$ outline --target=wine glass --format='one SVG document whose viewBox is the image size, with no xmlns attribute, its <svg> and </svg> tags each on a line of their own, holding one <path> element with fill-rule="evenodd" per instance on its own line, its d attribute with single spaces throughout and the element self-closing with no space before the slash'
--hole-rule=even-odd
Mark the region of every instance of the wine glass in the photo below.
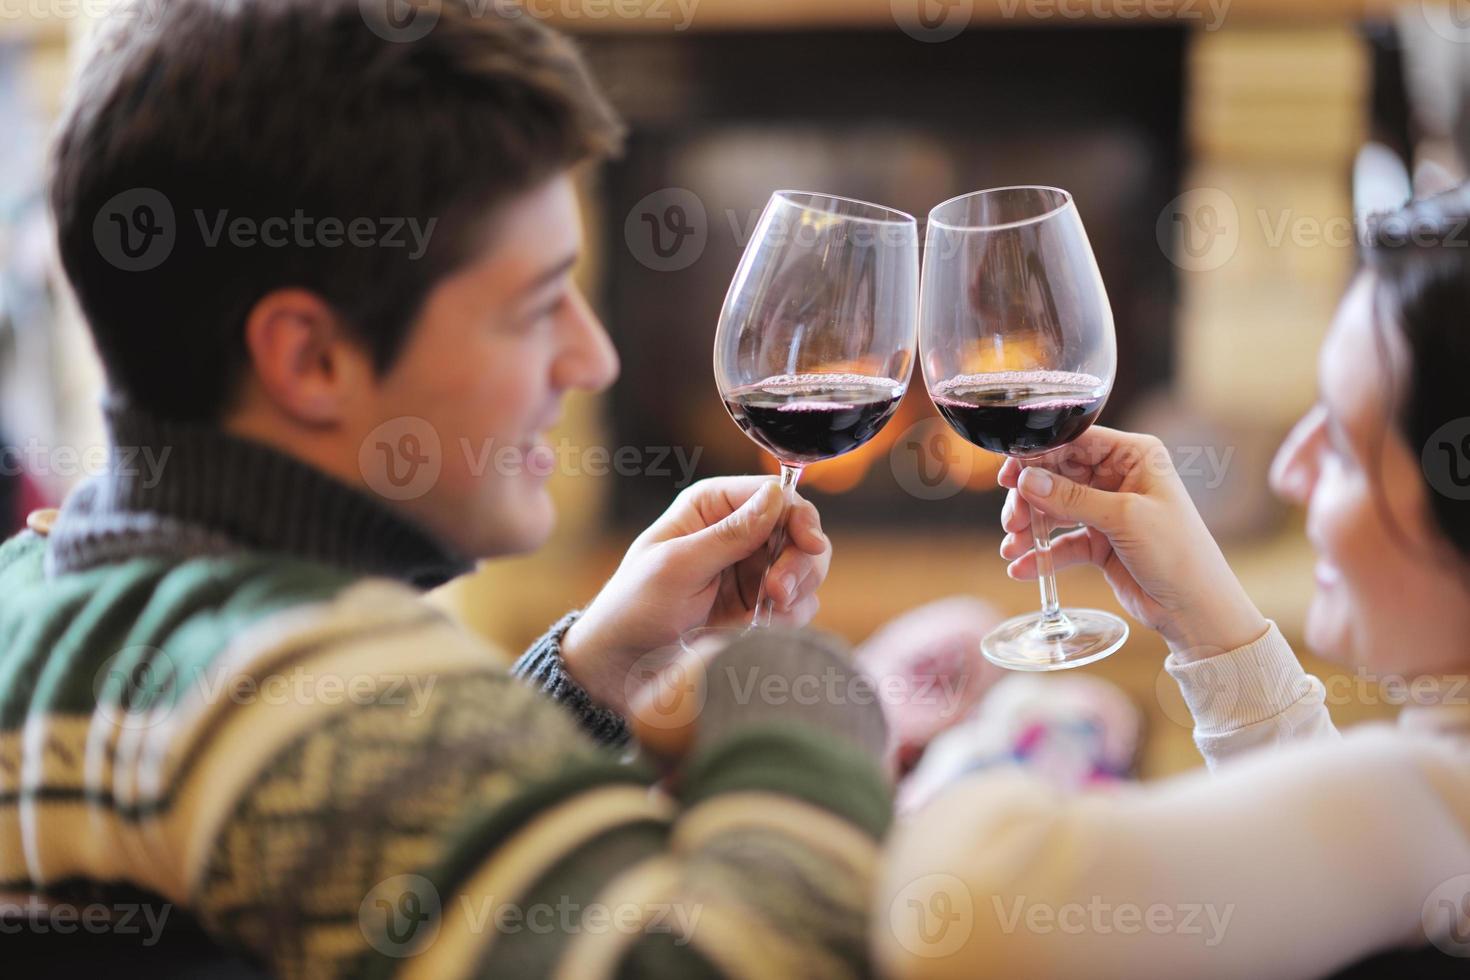
<svg viewBox="0 0 1470 980">
<path fill-rule="evenodd" d="M 766 579 L 784 544 L 787 513 L 804 466 L 852 451 L 870 440 L 894 414 L 908 386 L 917 344 L 918 226 L 914 216 L 866 202 L 821 193 L 781 190 L 771 196 L 739 263 L 720 314 L 714 346 L 715 377 L 726 408 L 745 434 L 779 461 L 783 509 L 768 546 L 768 561 L 758 592 L 752 628 L 770 626 L 772 610 Z M 694 634 L 727 631 L 705 629 L 686 632 L 686 647 Z"/>
<path fill-rule="evenodd" d="M 1030 462 L 1080 436 L 1101 412 L 1112 386 L 1117 361 L 1112 311 L 1085 231 L 1070 193 L 1045 186 L 1016 186 L 975 192 L 945 201 L 929 212 L 921 289 L 921 353 L 928 392 L 940 413 L 960 436 L 980 448 Z M 1129 635 L 1125 621 L 1102 610 L 1060 608 L 1050 549 L 1050 528 L 1046 516 L 1031 508 L 1042 610 L 1007 620 L 982 640 L 982 652 L 988 660 L 1007 668 L 1038 671 L 1075 667 L 1101 659 L 1118 649 Z"/>
</svg>

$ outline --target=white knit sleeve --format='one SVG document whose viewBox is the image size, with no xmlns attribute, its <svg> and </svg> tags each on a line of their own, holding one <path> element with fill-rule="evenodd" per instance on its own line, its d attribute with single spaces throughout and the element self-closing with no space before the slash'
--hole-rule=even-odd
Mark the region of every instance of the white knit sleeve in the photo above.
<svg viewBox="0 0 1470 980">
<path fill-rule="evenodd" d="M 1263 636 L 1253 642 L 1220 655 L 1188 663 L 1179 663 L 1172 654 L 1164 665 L 1178 684 L 1195 720 L 1195 741 L 1211 770 L 1228 760 L 1266 746 L 1295 741 L 1339 737 L 1325 705 L 1325 689 L 1321 681 L 1304 671 L 1274 621 Z"/>
</svg>

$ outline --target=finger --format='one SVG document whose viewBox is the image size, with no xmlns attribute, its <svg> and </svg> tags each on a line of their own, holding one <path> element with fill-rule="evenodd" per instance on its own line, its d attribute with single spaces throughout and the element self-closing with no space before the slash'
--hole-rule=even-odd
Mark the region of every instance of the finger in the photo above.
<svg viewBox="0 0 1470 980">
<path fill-rule="evenodd" d="M 1000 556 L 1008 561 L 1013 561 L 1030 551 L 1034 546 L 1033 538 L 1029 530 L 1017 533 L 1009 533 L 1003 538 L 999 550 Z"/>
<path fill-rule="evenodd" d="M 1002 523 L 1003 529 L 1012 534 L 1026 534 L 1028 541 L 1031 535 L 1032 513 L 1030 505 L 1012 491 L 1013 496 L 1008 497 L 1007 504 L 1011 509 L 1008 515 L 1003 508 Z M 1052 533 L 1057 534 L 1074 527 L 1085 526 L 1076 521 L 1066 519 L 1054 518 L 1051 524 Z"/>
<path fill-rule="evenodd" d="M 766 581 L 768 595 L 780 606 L 790 606 L 798 596 L 801 583 L 810 570 L 810 564 L 815 560 L 793 549 L 787 549 L 782 556 L 772 567 Z"/>
<path fill-rule="evenodd" d="M 1075 441 L 1057 452 L 1042 458 L 1043 465 L 1072 479 L 1106 491 L 1115 491 L 1126 485 L 1135 490 L 1148 490 L 1161 475 L 1174 473 L 1174 466 L 1167 447 L 1153 435 L 1116 430 L 1101 426 L 1093 426 Z"/>
<path fill-rule="evenodd" d="M 1122 447 L 1133 443 L 1137 438 L 1136 434 L 1103 426 L 1094 425 L 1068 444 L 1042 457 L 1042 462 L 1047 466 L 1058 465 L 1096 466 L 1105 461 Z"/>
<path fill-rule="evenodd" d="M 825 579 L 830 566 L 831 552 L 826 550 L 820 555 L 813 556 L 791 549 L 786 549 L 772 568 L 772 577 L 767 581 L 780 583 L 775 592 L 779 600 L 789 605 L 818 588 Z"/>
<path fill-rule="evenodd" d="M 1029 525 L 1018 531 L 1007 534 L 1003 539 L 999 550 L 1002 557 L 1012 561 L 1035 547 L 1034 532 Z M 1066 532 L 1071 530 L 1072 525 L 1052 527 L 1052 540 L 1058 540 Z"/>
<path fill-rule="evenodd" d="M 768 479 L 735 511 L 700 530 L 668 543 L 664 546 L 677 556 L 682 575 L 696 581 L 708 580 L 726 568 L 763 550 L 778 522 L 782 504 L 780 490 Z"/>
<path fill-rule="evenodd" d="M 825 581 L 830 567 L 830 553 L 819 558 L 811 559 L 805 568 L 800 573 L 794 594 L 788 599 L 788 605 L 792 605 L 808 596 L 815 594 Z"/>
<path fill-rule="evenodd" d="M 774 477 L 759 475 L 741 475 L 737 476 L 710 478 L 692 485 L 691 490 L 697 490 L 694 499 L 698 511 L 708 524 L 713 524 L 742 507 L 768 484 L 774 484 L 778 482 Z"/>
<path fill-rule="evenodd" d="M 1030 527 L 1031 519 L 1030 508 L 1014 489 L 1009 491 L 1002 512 L 1001 523 L 1004 530 L 1011 533 L 1017 533 Z"/>
<path fill-rule="evenodd" d="M 1128 509 L 1142 498 L 1135 494 L 1114 492 L 1091 487 L 1037 466 L 1028 466 L 1023 471 L 1017 488 L 1026 503 L 1038 507 L 1054 520 L 1081 523 L 1111 533 L 1123 530 Z"/>
<path fill-rule="evenodd" d="M 668 540 L 695 533 L 723 521 L 737 511 L 766 485 L 777 483 L 773 477 L 756 475 L 705 478 L 683 489 L 668 511 L 644 533 L 650 541 Z"/>
<path fill-rule="evenodd" d="M 773 623 L 791 627 L 802 627 L 808 625 L 815 617 L 820 608 L 820 601 L 817 595 L 811 595 L 804 598 L 791 609 L 779 611 L 773 614 Z"/>
<path fill-rule="evenodd" d="M 799 496 L 790 508 L 787 526 L 788 536 L 792 544 L 809 555 L 820 555 L 829 550 L 830 544 L 821 527 L 820 515 L 815 505 Z"/>
<path fill-rule="evenodd" d="M 997 481 L 1000 486 L 1013 489 L 1023 467 L 1019 461 L 1013 458 L 1007 457 L 997 474 Z"/>
<path fill-rule="evenodd" d="M 1105 538 L 1085 530 L 1078 530 L 1053 538 L 1051 552 L 1054 571 L 1078 565 L 1085 564 L 1104 565 L 1111 550 L 1107 547 Z M 1026 550 L 1007 567 L 1007 573 L 1011 578 L 1019 580 L 1033 580 L 1037 577 L 1036 562 L 1036 551 L 1031 548 Z"/>
</svg>

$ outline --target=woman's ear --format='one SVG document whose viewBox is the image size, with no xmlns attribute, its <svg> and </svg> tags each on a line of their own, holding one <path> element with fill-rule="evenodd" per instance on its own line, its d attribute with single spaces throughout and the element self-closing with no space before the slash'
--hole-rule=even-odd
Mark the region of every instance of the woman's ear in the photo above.
<svg viewBox="0 0 1470 980">
<path fill-rule="evenodd" d="M 281 412 L 309 426 L 331 425 L 342 422 L 362 385 L 373 380 L 370 355 L 346 333 L 345 325 L 335 310 L 315 293 L 302 289 L 284 289 L 272 292 L 256 302 L 245 323 L 245 339 L 254 378 L 260 392 Z"/>
</svg>

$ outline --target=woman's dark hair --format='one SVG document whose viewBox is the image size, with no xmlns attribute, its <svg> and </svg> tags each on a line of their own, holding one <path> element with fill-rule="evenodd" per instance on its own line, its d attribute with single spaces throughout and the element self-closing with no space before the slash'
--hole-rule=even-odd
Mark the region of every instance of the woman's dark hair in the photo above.
<svg viewBox="0 0 1470 980">
<path fill-rule="evenodd" d="M 100 26 L 61 121 L 50 166 L 49 192 L 62 262 L 96 342 L 113 392 L 159 415 L 212 422 L 226 409 L 248 364 L 243 325 L 258 299 L 280 287 L 304 287 L 330 303 L 383 371 L 393 363 L 429 290 L 487 243 L 492 209 L 580 161 L 615 152 L 622 128 L 570 42 L 522 9 L 488 0 L 440 0 L 408 7 L 389 0 L 132 0 L 117 7 Z"/>
<path fill-rule="evenodd" d="M 1386 331 L 1397 330 L 1407 357 L 1403 372 L 1394 376 L 1395 421 L 1412 451 L 1420 453 L 1429 447 L 1424 473 L 1433 517 L 1446 538 L 1463 558 L 1470 558 L 1470 501 L 1443 491 L 1441 473 L 1430 473 L 1429 464 L 1447 463 L 1450 478 L 1470 484 L 1470 475 L 1460 473 L 1461 465 L 1470 471 L 1470 445 L 1445 441 L 1441 428 L 1455 420 L 1470 417 L 1470 279 L 1470 188 L 1463 187 L 1412 203 L 1399 211 L 1370 219 L 1364 258 L 1367 267 L 1375 274 L 1375 318 L 1380 327 L 1380 346 L 1391 350 Z M 1451 458 L 1441 461 L 1433 454 L 1446 447 Z M 1456 440 L 1470 436 L 1469 420 L 1465 431 L 1452 436 Z M 1445 443 L 1444 447 L 1430 446 L 1431 439 Z"/>
</svg>

